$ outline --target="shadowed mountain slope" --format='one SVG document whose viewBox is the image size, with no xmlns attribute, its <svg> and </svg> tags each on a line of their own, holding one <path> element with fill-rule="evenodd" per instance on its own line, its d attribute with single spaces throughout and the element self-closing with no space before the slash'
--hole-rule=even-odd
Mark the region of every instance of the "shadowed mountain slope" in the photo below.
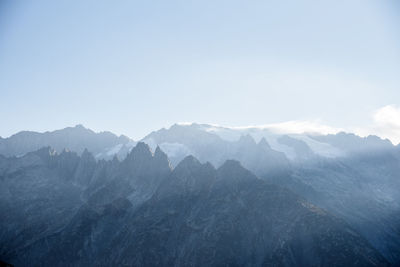
<svg viewBox="0 0 400 267">
<path fill-rule="evenodd" d="M 330 215 L 287 190 L 259 179 L 236 161 L 228 160 L 217 169 L 208 163 L 202 164 L 192 156 L 187 157 L 172 170 L 166 155 L 158 147 L 153 154 L 147 145 L 140 143 L 128 155 L 125 160 L 95 161 L 90 153 L 86 151 L 80 156 L 72 152 L 56 153 L 48 147 L 18 158 L 0 157 L 0 201 L 1 207 L 0 259 L 21 266 L 39 265 L 46 266 L 130 265 L 137 266 L 219 266 L 223 265 L 238 266 L 295 266 L 380 266 L 389 264 L 368 242 L 344 222 Z"/>
</svg>

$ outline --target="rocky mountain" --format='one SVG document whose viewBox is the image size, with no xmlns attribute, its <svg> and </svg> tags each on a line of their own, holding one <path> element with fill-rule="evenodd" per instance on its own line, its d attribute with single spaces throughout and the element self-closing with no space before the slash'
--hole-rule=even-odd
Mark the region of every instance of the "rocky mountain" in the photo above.
<svg viewBox="0 0 400 267">
<path fill-rule="evenodd" d="M 86 149 L 87 149 L 98 158 L 109 158 L 121 150 L 123 158 L 127 154 L 123 150 L 124 146 L 129 146 L 130 148 L 134 145 L 132 140 L 125 136 L 117 136 L 110 132 L 104 132 L 96 133 L 91 130 L 86 128 L 81 125 L 77 125 L 74 127 L 68 127 L 64 129 L 50 132 L 41 133 L 29 131 L 23 131 L 6 138 L 0 138 L 0 154 L 7 156 L 21 156 L 29 152 L 35 151 L 43 147 L 50 146 L 58 152 L 60 152 L 65 149 L 76 152 L 80 154 Z"/>
<path fill-rule="evenodd" d="M 271 148 L 276 151 L 284 153 L 287 158 L 292 161 L 303 160 L 308 158 L 308 153 L 304 154 L 305 151 L 298 150 L 298 148 L 294 142 L 288 142 L 286 137 L 290 137 L 292 140 L 301 142 L 306 144 L 310 151 L 314 154 L 323 157 L 330 158 L 334 158 L 346 155 L 346 152 L 339 147 L 329 143 L 319 140 L 315 137 L 324 136 L 319 134 L 313 133 L 293 134 L 276 131 L 267 127 L 227 127 L 205 124 L 198 124 L 194 123 L 189 125 L 185 124 L 178 124 L 179 126 L 189 128 L 195 128 L 204 132 L 216 135 L 227 141 L 238 141 L 242 136 L 249 135 L 257 142 L 264 138 Z"/>
<path fill-rule="evenodd" d="M 386 139 L 384 140 L 376 136 L 371 135 L 363 138 L 351 133 L 341 132 L 337 134 L 321 135 L 315 135 L 310 137 L 316 140 L 329 144 L 338 148 L 345 152 L 348 156 L 349 155 L 353 156 L 358 154 L 363 155 L 371 153 L 382 152 L 393 149 L 393 145 L 390 141 Z"/>
<path fill-rule="evenodd" d="M 231 128 L 201 124 L 182 125 L 177 123 L 170 128 L 152 132 L 142 140 L 152 148 L 155 154 L 147 153 L 148 160 L 155 155 L 160 159 L 168 157 L 171 165 L 163 169 L 166 174 L 171 167 L 178 166 L 181 161 L 189 155 L 195 156 L 202 164 L 209 162 L 218 168 L 231 159 L 236 160 L 263 180 L 294 192 L 314 205 L 321 207 L 347 223 L 365 238 L 394 265 L 400 265 L 400 196 L 400 147 L 392 145 L 389 141 L 373 136 L 363 138 L 353 134 L 339 133 L 334 135 L 298 134 L 278 134 L 262 128 Z M 79 208 L 82 203 L 105 205 L 121 196 L 128 199 L 135 209 L 152 197 L 162 179 L 154 174 L 144 172 L 142 176 L 153 177 L 143 184 L 135 184 L 140 178 L 130 179 L 131 175 L 126 174 L 137 172 L 131 169 L 129 162 L 141 146 L 143 151 L 148 151 L 141 143 L 133 152 L 135 142 L 122 138 L 122 143 L 115 135 L 112 144 L 96 141 L 99 146 L 97 150 L 86 144 L 87 139 L 79 139 L 80 135 L 72 135 L 68 149 L 74 151 L 72 144 L 80 144 L 74 148 L 78 154 L 70 153 L 58 147 L 57 153 L 51 152 L 61 158 L 60 163 L 64 166 L 57 175 L 69 178 L 75 187 L 64 190 L 78 190 L 80 197 Z M 62 130 L 91 132 L 93 136 L 101 135 L 79 126 Z M 153 170 L 158 163 L 154 165 L 147 165 L 144 169 Z M 25 160 L 39 151 L 20 157 Z M 24 149 L 33 148 L 32 142 L 28 142 Z M 92 157 L 91 149 L 96 151 Z M 81 147 L 89 147 L 88 151 Z"/>
<path fill-rule="evenodd" d="M 152 152 L 146 144 L 138 143 L 122 162 L 117 159 L 96 161 L 91 152 L 83 151 L 81 155 L 65 151 L 58 153 L 47 147 L 17 158 L 0 156 L 0 260 L 20 266 L 171 266 L 227 266 L 384 266 L 389 265 L 385 258 L 356 231 L 344 221 L 320 209 L 288 190 L 261 180 L 236 161 L 228 160 L 216 169 L 209 163 L 202 164 L 192 156 L 187 157 L 172 169 L 166 154 L 159 148 Z"/>
<path fill-rule="evenodd" d="M 272 149 L 263 137 L 257 142 L 249 134 L 240 136 L 239 140 L 233 141 L 224 140 L 217 135 L 203 130 L 197 125 L 193 125 L 187 126 L 175 124 L 168 130 L 164 129 L 154 132 L 145 137 L 142 141 L 148 144 L 152 147 L 160 146 L 168 155 L 175 167 L 186 155 L 193 155 L 202 162 L 209 162 L 216 166 L 221 166 L 226 160 L 233 159 L 240 161 L 243 166 L 251 170 L 258 175 L 287 175 L 289 172 L 290 164 L 284 153 Z"/>
<path fill-rule="evenodd" d="M 167 149 L 167 154 L 182 156 L 191 152 L 204 162 L 208 159 L 217 166 L 219 162 L 229 159 L 239 160 L 244 166 L 266 181 L 285 187 L 303 197 L 312 203 L 325 209 L 343 219 L 360 232 L 383 254 L 395 265 L 400 265 L 400 193 L 400 149 L 387 141 L 375 136 L 371 136 L 363 138 L 353 134 L 343 133 L 332 135 L 300 135 L 296 134 L 286 135 L 271 133 L 268 129 L 250 128 L 229 128 L 201 124 L 175 125 L 168 129 L 163 129 L 152 133 L 143 140 L 153 146 L 157 145 L 168 148 L 174 147 L 179 153 Z M 281 171 L 274 172 L 274 167 Z M 255 148 L 261 146 L 265 149 Z"/>
</svg>

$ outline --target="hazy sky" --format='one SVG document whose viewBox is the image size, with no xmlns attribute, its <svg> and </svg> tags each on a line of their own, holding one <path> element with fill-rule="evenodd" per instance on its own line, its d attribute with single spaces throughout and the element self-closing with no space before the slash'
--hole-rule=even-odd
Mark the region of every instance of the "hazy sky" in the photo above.
<svg viewBox="0 0 400 267">
<path fill-rule="evenodd" d="M 80 123 L 95 130 L 108 130 L 137 139 L 152 131 L 176 122 L 189 121 L 235 126 L 267 124 L 288 121 L 301 121 L 319 123 L 347 130 L 355 129 L 361 133 L 386 128 L 400 135 L 400 0 L 320 1 L 218 1 L 81 1 L 24 1 L 0 0 L 0 136 L 6 137 L 20 130 L 52 130 Z"/>
</svg>

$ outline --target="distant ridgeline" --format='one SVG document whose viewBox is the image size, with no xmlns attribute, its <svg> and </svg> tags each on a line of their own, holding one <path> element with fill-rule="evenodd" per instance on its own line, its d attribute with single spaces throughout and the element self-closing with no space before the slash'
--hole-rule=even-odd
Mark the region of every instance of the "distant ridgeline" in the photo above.
<svg viewBox="0 0 400 267">
<path fill-rule="evenodd" d="M 320 135 L 278 135 L 263 129 L 233 129 L 200 124 L 177 125 L 151 133 L 138 143 L 124 136 L 118 137 L 108 132 L 96 133 L 81 126 L 46 133 L 22 132 L 0 141 L 0 260 L 18 266 L 208 266 L 326 266 L 373 266 L 400 265 L 400 147 L 375 137 L 362 138 L 352 134 Z"/>
</svg>

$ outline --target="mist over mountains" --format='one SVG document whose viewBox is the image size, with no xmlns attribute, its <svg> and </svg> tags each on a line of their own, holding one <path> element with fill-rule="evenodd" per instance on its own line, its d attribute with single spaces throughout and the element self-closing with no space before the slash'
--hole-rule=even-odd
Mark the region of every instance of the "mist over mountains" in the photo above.
<svg viewBox="0 0 400 267">
<path fill-rule="evenodd" d="M 346 132 L 333 135 L 281 134 L 258 128 L 235 129 L 203 124 L 176 125 L 153 132 L 137 142 L 123 136 L 117 136 L 109 132 L 96 133 L 80 125 L 46 133 L 22 132 L 0 140 L 0 225 L 0 259 L 18 266 L 40 265 L 53 266 L 121 265 L 146 266 L 205 266 L 326 266 L 365 266 L 400 265 L 400 147 L 374 136 L 363 138 Z"/>
</svg>

